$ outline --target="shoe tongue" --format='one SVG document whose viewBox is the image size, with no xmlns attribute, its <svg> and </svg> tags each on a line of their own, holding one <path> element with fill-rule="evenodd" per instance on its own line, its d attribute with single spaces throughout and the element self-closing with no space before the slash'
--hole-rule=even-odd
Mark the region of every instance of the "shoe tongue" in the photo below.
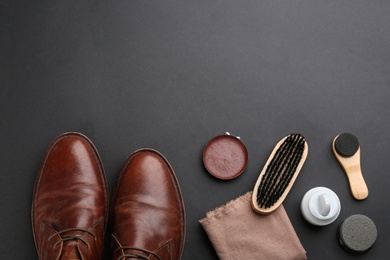
<svg viewBox="0 0 390 260">
<path fill-rule="evenodd" d="M 65 241 L 63 245 L 63 248 L 60 260 L 80 260 L 81 258 L 80 254 L 79 254 L 77 245 L 76 241 L 71 241 Z"/>
</svg>

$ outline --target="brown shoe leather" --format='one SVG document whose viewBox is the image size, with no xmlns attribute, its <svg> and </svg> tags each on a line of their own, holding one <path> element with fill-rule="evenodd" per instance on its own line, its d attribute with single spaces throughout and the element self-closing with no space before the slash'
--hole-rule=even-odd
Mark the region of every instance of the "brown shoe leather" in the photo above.
<svg viewBox="0 0 390 260">
<path fill-rule="evenodd" d="M 108 208 L 107 183 L 103 167 L 97 151 L 91 141 L 85 136 L 79 133 L 64 133 L 55 139 L 49 147 L 43 160 L 35 182 L 32 207 L 32 220 L 34 239 L 40 260 L 51 259 L 87 259 L 94 260 L 103 258 L 104 233 L 106 228 Z"/>
<path fill-rule="evenodd" d="M 142 149 L 136 151 L 128 157 L 124 165 L 118 178 L 116 186 L 113 193 L 111 213 L 111 224 L 112 230 L 111 245 L 112 259 L 132 259 L 136 258 L 147 259 L 180 259 L 184 248 L 185 232 L 185 213 L 183 201 L 180 188 L 175 173 L 167 160 L 157 151 L 150 149 Z"/>
</svg>

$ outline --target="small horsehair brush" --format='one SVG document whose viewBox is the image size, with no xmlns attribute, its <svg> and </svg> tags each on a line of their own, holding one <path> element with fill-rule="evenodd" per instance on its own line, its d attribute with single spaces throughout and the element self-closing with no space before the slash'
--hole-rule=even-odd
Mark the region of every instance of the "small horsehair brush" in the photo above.
<svg viewBox="0 0 390 260">
<path fill-rule="evenodd" d="M 290 134 L 278 142 L 267 161 L 255 184 L 252 196 L 252 207 L 255 212 L 262 214 L 269 214 L 278 208 L 282 203 L 286 197 L 297 177 L 306 159 L 308 152 L 308 145 L 303 136 L 299 134 Z"/>
</svg>

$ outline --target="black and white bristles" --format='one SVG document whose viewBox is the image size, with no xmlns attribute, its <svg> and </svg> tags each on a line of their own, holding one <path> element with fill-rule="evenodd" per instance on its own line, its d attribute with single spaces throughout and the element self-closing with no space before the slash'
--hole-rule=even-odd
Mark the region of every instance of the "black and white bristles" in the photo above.
<svg viewBox="0 0 390 260">
<path fill-rule="evenodd" d="M 299 134 L 290 134 L 281 140 L 275 147 L 261 173 L 256 183 L 252 196 L 252 206 L 255 211 L 259 213 L 266 214 L 270 213 L 276 209 L 282 203 L 293 184 L 307 156 L 308 150 L 308 146 L 303 136 Z"/>
</svg>

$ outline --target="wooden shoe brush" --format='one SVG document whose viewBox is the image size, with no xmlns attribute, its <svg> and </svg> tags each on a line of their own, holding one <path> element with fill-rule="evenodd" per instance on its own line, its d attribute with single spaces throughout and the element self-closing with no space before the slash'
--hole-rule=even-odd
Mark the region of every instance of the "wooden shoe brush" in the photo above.
<svg viewBox="0 0 390 260">
<path fill-rule="evenodd" d="M 335 156 L 338 161 L 344 169 L 349 181 L 349 184 L 353 197 L 358 200 L 362 200 L 368 197 L 368 189 L 362 174 L 360 160 L 360 146 L 357 137 L 349 133 L 344 133 L 335 137 L 332 143 L 332 149 Z"/>
<path fill-rule="evenodd" d="M 261 214 L 269 214 L 278 208 L 282 203 L 286 197 L 294 183 L 306 159 L 308 152 L 308 145 L 303 136 L 299 134 L 290 134 L 278 142 L 267 161 L 258 178 L 254 187 L 251 204 L 254 211 Z"/>
</svg>

